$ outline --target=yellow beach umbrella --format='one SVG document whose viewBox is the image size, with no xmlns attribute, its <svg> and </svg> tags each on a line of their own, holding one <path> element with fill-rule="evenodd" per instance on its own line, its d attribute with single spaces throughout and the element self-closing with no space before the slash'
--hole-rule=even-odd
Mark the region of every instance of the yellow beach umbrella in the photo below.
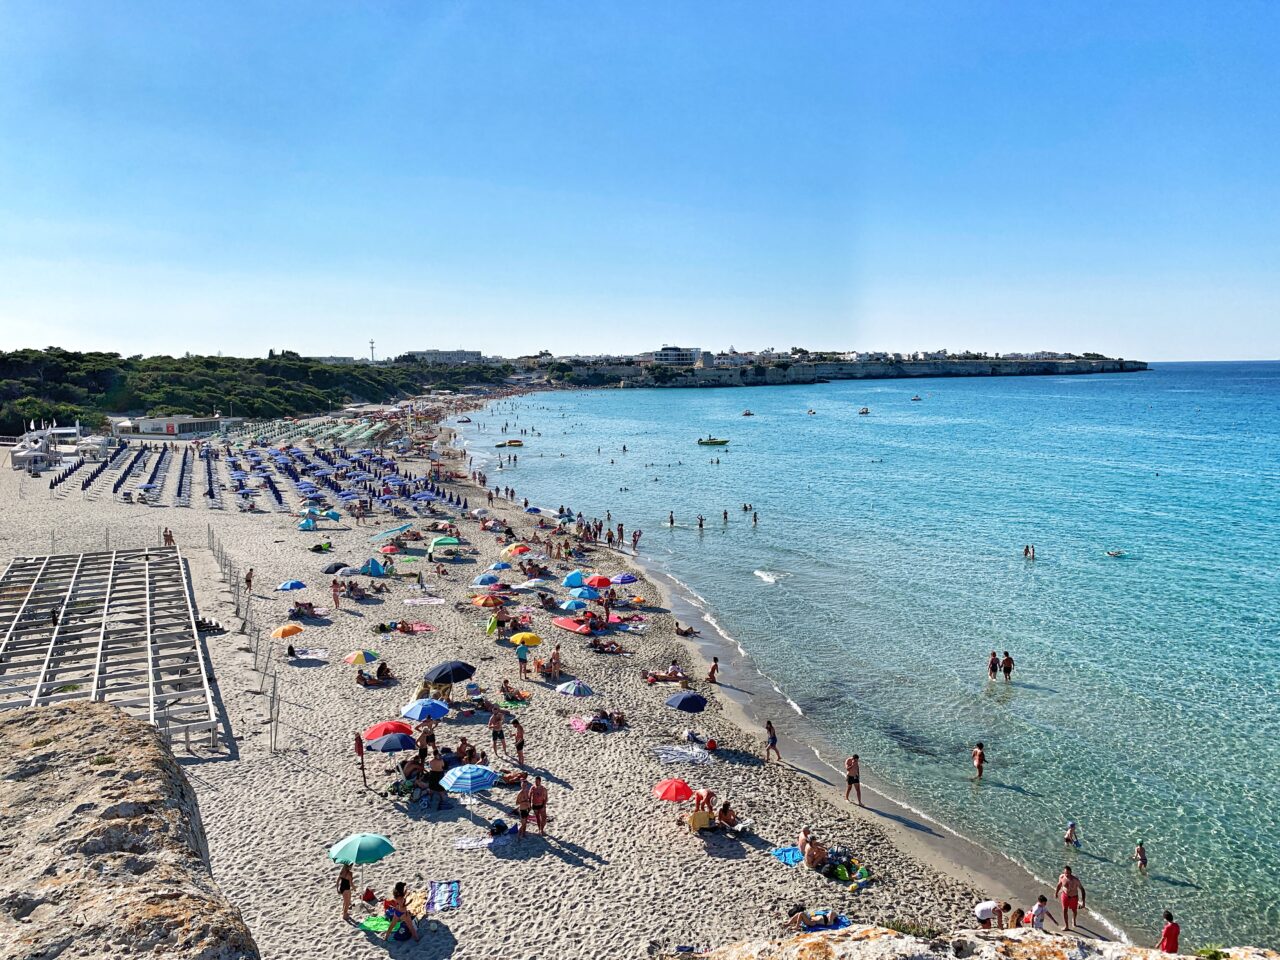
<svg viewBox="0 0 1280 960">
<path fill-rule="evenodd" d="M 533 647 L 541 644 L 542 640 L 538 635 L 530 632 L 522 632 L 514 635 L 511 639 L 512 643 L 518 645 L 522 643 L 526 646 Z"/>
<path fill-rule="evenodd" d="M 275 639 L 283 639 L 294 636 L 304 631 L 304 627 L 296 623 L 288 623 L 277 628 L 271 633 L 271 637 Z"/>
</svg>

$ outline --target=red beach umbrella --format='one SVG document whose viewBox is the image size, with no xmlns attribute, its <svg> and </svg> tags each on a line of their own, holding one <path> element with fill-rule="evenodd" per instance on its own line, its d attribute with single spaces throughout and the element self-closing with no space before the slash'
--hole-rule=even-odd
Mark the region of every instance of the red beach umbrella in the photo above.
<svg viewBox="0 0 1280 960">
<path fill-rule="evenodd" d="M 658 799 L 670 802 L 683 802 L 692 798 L 693 792 L 689 785 L 684 781 L 678 778 L 674 778 L 659 782 L 653 789 L 653 795 Z"/>
<path fill-rule="evenodd" d="M 413 731 L 409 725 L 401 721 L 386 721 L 374 725 L 364 731 L 362 736 L 365 741 L 371 741 L 387 735 L 398 733 L 412 735 Z"/>
<path fill-rule="evenodd" d="M 598 589 L 606 589 L 610 587 L 611 583 L 610 578 L 598 574 L 586 578 L 585 583 L 587 586 Z"/>
</svg>

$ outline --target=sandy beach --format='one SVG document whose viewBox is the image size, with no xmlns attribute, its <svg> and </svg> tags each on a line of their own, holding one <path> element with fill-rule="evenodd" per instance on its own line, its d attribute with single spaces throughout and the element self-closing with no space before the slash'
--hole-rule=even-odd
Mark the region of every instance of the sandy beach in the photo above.
<svg viewBox="0 0 1280 960">
<path fill-rule="evenodd" d="M 611 576 L 630 569 L 640 580 L 628 589 L 645 598 L 643 632 L 615 633 L 627 655 L 604 655 L 588 649 L 585 638 L 557 629 L 540 609 L 530 627 L 546 641 L 535 656 L 560 642 L 566 678 L 581 678 L 595 693 L 583 699 L 561 695 L 545 680 L 520 680 L 513 646 L 485 634 L 487 612 L 467 605 L 471 580 L 500 558 L 497 537 L 454 509 L 465 547 L 444 578 L 435 576 L 418 548 L 400 557 L 399 574 L 424 574 L 427 595 L 442 602 L 417 605 L 413 576 L 389 579 L 389 593 L 361 603 L 346 601 L 291 642 L 318 652 L 289 663 L 277 644 L 264 683 L 209 545 L 211 531 L 240 572 L 253 567 L 252 623 L 266 632 L 283 623 L 294 600 L 332 608 L 325 566 L 335 558 L 358 565 L 374 553 L 370 537 L 394 522 L 329 524 L 332 554 L 310 553 L 320 536 L 298 531 L 293 515 L 211 509 L 197 497 L 191 507 L 140 506 L 47 491 L 46 482 L 0 470 L 0 491 L 11 506 L 0 523 L 0 550 L 7 556 L 159 543 L 159 529 L 170 527 L 190 566 L 200 615 L 230 628 L 207 639 L 224 730 L 219 746 L 173 744 L 197 792 L 216 880 L 239 909 L 266 957 L 373 956 L 456 957 L 642 957 L 778 933 L 788 904 L 834 909 L 856 922 L 906 921 L 943 930 L 964 924 L 976 900 L 992 896 L 1029 896 L 1039 888 L 953 838 L 934 835 L 908 812 L 868 792 L 870 812 L 851 809 L 830 771 L 819 764 L 783 731 L 784 763 L 762 763 L 764 738 L 742 706 L 706 682 L 701 649 L 676 636 L 665 593 L 626 555 L 598 546 L 582 564 L 551 564 L 560 577 L 575 567 Z M 548 791 L 548 832 L 481 849 L 455 849 L 455 841 L 485 837 L 484 822 L 500 816 L 510 824 L 515 789 L 500 787 L 440 811 L 381 795 L 392 778 L 390 755 L 368 754 L 364 788 L 353 747 L 354 734 L 380 721 L 398 719 L 425 669 L 451 658 L 470 662 L 488 696 L 506 679 L 531 694 L 531 703 L 509 710 L 525 724 L 527 773 L 544 777 Z M 387 943 L 343 921 L 328 847 L 355 831 L 389 836 L 396 853 L 362 870 L 363 882 L 385 896 L 397 880 L 422 891 L 432 879 L 460 881 L 461 908 L 440 914 L 435 932 L 423 925 L 421 942 Z M 651 787 L 669 776 L 712 789 L 754 827 L 736 839 L 720 834 L 691 835 L 675 816 L 693 806 L 656 801 Z M 794 844 L 802 826 L 871 867 L 875 880 L 861 892 L 774 858 L 769 849 Z M 704 713 L 690 716 L 663 706 L 675 685 L 645 683 L 641 671 L 664 669 L 674 658 L 710 703 Z M 342 656 L 361 647 L 377 650 L 400 680 L 386 688 L 359 688 Z M 710 764 L 661 763 L 653 748 L 682 744 L 689 729 L 719 742 Z M 438 743 L 452 745 L 462 737 L 488 748 L 487 713 L 463 718 L 454 713 L 437 728 Z M 606 733 L 576 731 L 569 719 L 601 707 L 626 713 L 627 727 Z M 535 521 L 516 504 L 498 503 L 492 512 L 527 537 Z M 374 635 L 373 624 L 406 618 L 427 622 L 430 633 Z M 266 694 L 275 683 L 281 716 L 276 748 L 271 752 Z M 484 494 L 462 482 L 452 487 L 478 505 Z M 307 589 L 277 593 L 274 586 L 296 577 Z M 516 770 L 514 759 L 490 755 L 493 767 Z M 407 461 L 405 468 L 422 473 L 426 462 Z"/>
</svg>

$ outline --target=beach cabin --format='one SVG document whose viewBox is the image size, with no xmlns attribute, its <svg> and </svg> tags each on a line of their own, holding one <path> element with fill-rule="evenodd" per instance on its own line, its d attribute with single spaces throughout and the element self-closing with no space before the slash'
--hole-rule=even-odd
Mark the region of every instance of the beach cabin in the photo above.
<svg viewBox="0 0 1280 960">
<path fill-rule="evenodd" d="M 10 454 L 11 467 L 15 470 L 24 470 L 35 473 L 47 468 L 62 459 L 56 448 L 56 441 L 53 431 L 46 429 L 28 431 L 18 438 Z"/>
</svg>

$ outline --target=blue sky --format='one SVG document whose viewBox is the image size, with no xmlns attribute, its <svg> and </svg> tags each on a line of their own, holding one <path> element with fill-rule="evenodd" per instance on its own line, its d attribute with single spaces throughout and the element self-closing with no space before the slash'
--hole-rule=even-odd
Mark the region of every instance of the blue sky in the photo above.
<svg viewBox="0 0 1280 960">
<path fill-rule="evenodd" d="M 46 345 L 143 352 L 361 354 L 374 336 L 380 356 L 408 349 L 470 347 L 493 353 L 635 351 L 673 342 L 714 348 L 1089 349 L 1144 359 L 1280 358 L 1280 3 L 707 2 L 87 3 L 12 0 L 0 5 L 0 348 Z"/>
</svg>

